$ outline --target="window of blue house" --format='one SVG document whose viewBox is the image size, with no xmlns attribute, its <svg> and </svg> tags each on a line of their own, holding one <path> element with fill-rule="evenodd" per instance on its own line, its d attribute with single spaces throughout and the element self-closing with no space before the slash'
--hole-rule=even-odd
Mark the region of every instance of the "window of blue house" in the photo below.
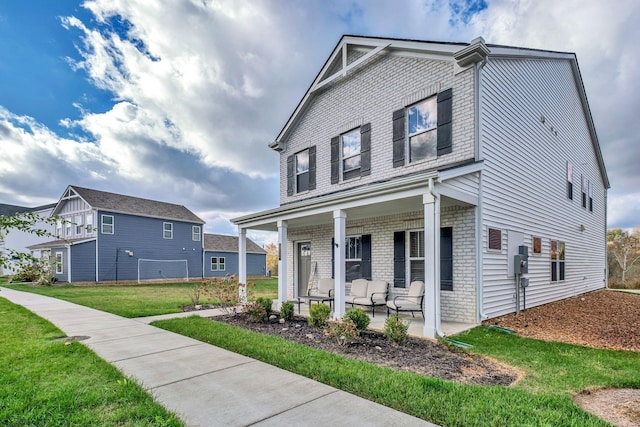
<svg viewBox="0 0 640 427">
<path fill-rule="evenodd" d="M 195 241 L 200 241 L 201 239 L 201 227 L 199 226 L 192 226 L 192 240 Z"/>
<path fill-rule="evenodd" d="M 173 224 L 168 222 L 164 222 L 163 225 L 163 238 L 166 239 L 172 239 L 173 237 Z"/>
<path fill-rule="evenodd" d="M 211 257 L 211 271 L 224 271 L 225 269 L 225 257 Z"/>
<path fill-rule="evenodd" d="M 83 231 L 83 215 L 77 215 L 75 218 L 75 219 L 76 233 L 75 231 L 76 236 L 81 236 Z"/>
<path fill-rule="evenodd" d="M 55 255 L 55 273 L 58 274 L 62 274 L 63 272 L 63 253 L 61 252 L 56 252 Z"/>
<path fill-rule="evenodd" d="M 102 234 L 114 234 L 114 217 L 111 215 L 102 215 L 101 218 L 101 230 Z"/>
</svg>

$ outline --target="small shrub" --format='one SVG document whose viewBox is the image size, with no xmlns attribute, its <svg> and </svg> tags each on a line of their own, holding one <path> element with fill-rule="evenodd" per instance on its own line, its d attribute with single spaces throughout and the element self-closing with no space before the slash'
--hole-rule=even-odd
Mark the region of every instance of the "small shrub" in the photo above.
<svg viewBox="0 0 640 427">
<path fill-rule="evenodd" d="M 408 330 L 409 324 L 405 322 L 401 319 L 399 315 L 394 313 L 392 314 L 386 319 L 384 329 L 385 336 L 390 340 L 396 345 L 402 344 L 407 339 L 408 335 Z"/>
<path fill-rule="evenodd" d="M 196 306 L 200 305 L 200 299 L 203 289 L 203 284 L 201 283 L 195 283 L 189 290 L 189 295 L 193 305 Z"/>
<path fill-rule="evenodd" d="M 320 327 L 325 326 L 330 315 L 331 309 L 328 305 L 324 304 L 317 304 L 313 305 L 310 305 L 308 323 L 313 326 Z"/>
<path fill-rule="evenodd" d="M 345 316 L 342 320 L 330 323 L 328 328 L 328 332 L 329 336 L 336 338 L 339 345 L 344 345 L 351 342 L 353 339 L 359 335 L 355 322 L 351 319 Z"/>
<path fill-rule="evenodd" d="M 272 299 L 268 297 L 258 297 L 255 302 L 262 304 L 265 309 L 266 315 L 268 318 L 272 313 Z"/>
<path fill-rule="evenodd" d="M 369 326 L 371 319 L 362 308 L 352 308 L 347 310 L 344 317 L 350 319 L 354 323 L 358 333 L 363 331 Z"/>
<path fill-rule="evenodd" d="M 256 285 L 251 283 L 246 285 L 238 283 L 236 276 L 230 276 L 223 278 L 214 278 L 203 283 L 202 293 L 214 300 L 224 312 L 228 314 L 235 312 L 235 307 L 238 303 L 239 297 L 241 291 L 245 293 L 248 298 L 249 296 L 249 289 Z"/>
<path fill-rule="evenodd" d="M 264 322 L 267 318 L 267 313 L 265 309 L 264 305 L 256 301 L 247 303 L 244 307 L 244 312 L 248 315 L 251 322 L 258 323 Z"/>
<path fill-rule="evenodd" d="M 294 303 L 289 301 L 287 301 L 282 303 L 282 306 L 280 312 L 282 318 L 286 321 L 292 321 L 294 317 Z"/>
</svg>

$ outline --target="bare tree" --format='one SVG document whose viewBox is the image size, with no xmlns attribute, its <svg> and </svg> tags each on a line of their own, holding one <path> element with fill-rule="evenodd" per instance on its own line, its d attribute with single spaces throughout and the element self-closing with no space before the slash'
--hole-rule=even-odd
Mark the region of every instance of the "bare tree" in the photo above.
<svg viewBox="0 0 640 427">
<path fill-rule="evenodd" d="M 265 249 L 267 253 L 267 269 L 271 271 L 274 276 L 278 276 L 278 247 L 274 243 L 270 243 L 265 246 Z"/>
<path fill-rule="evenodd" d="M 622 282 L 625 283 L 626 279 L 626 274 L 636 261 L 640 260 L 640 228 L 636 227 L 630 235 L 627 231 L 617 229 L 611 230 L 608 234 L 609 241 L 608 246 L 609 251 L 614 257 L 621 269 L 622 275 Z"/>
</svg>

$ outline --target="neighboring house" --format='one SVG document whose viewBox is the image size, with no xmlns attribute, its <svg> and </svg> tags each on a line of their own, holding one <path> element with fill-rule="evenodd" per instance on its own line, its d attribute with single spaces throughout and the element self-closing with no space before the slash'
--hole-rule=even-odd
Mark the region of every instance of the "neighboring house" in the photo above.
<svg viewBox="0 0 640 427">
<path fill-rule="evenodd" d="M 335 317 L 343 316 L 345 289 L 354 277 L 389 281 L 392 296 L 405 293 L 412 280 L 424 280 L 426 286 L 424 335 L 433 337 L 441 333 L 441 321 L 477 324 L 483 320 L 516 311 L 517 292 L 513 260 L 521 245 L 529 249 L 527 308 L 606 286 L 606 199 L 609 183 L 575 54 L 485 44 L 481 37 L 467 44 L 343 36 L 270 148 L 280 153 L 280 207 L 233 219 L 239 229 L 241 261 L 247 229 L 278 231 L 280 246 L 279 302 L 297 296 L 307 288 L 309 278 L 335 277 Z"/>
<path fill-rule="evenodd" d="M 0 239 L 0 252 L 9 256 L 9 249 L 23 253 L 29 253 L 29 246 L 52 239 L 48 236 L 39 236 L 34 233 L 13 229 L 8 231 L 4 239 Z M 50 216 L 55 204 L 46 205 L 35 207 L 27 207 L 4 204 L 0 204 L 0 216 L 10 215 L 18 213 L 24 213 L 29 212 L 37 215 L 41 218 L 45 219 Z M 17 257 L 11 257 L 6 267 L 0 266 L 0 276 L 13 274 L 18 271 L 19 267 Z M 31 227 L 35 230 L 45 230 L 49 231 L 51 227 L 45 221 L 38 221 Z M 41 254 L 37 251 L 34 256 L 41 259 Z"/>
<path fill-rule="evenodd" d="M 238 251 L 239 245 L 237 236 L 233 236 L 204 233 L 204 248 L 205 252 L 204 263 L 204 277 L 223 277 L 227 275 L 238 275 Z M 267 275 L 266 266 L 266 251 L 248 238 L 246 241 L 246 274 L 249 276 L 263 276 Z"/>
<path fill-rule="evenodd" d="M 182 279 L 203 276 L 203 221 L 184 206 L 73 186 L 68 186 L 51 214 L 60 217 L 53 232 L 59 239 L 31 246 L 31 251 L 40 250 L 49 251 L 56 278 L 63 282 L 139 281 L 165 279 Z"/>
</svg>

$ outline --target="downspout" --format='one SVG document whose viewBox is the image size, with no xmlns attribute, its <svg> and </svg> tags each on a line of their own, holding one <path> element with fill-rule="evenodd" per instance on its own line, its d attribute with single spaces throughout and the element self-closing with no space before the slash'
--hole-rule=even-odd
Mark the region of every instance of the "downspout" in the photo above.
<svg viewBox="0 0 640 427">
<path fill-rule="evenodd" d="M 478 204 L 476 208 L 476 275 L 477 297 L 477 322 L 480 323 L 489 317 L 484 313 L 483 294 L 483 263 L 482 248 L 483 204 L 483 179 L 482 172 L 480 170 L 478 180 Z M 483 160 L 482 150 L 481 109 L 481 102 L 482 70 L 488 61 L 488 55 L 480 62 L 475 64 L 475 79 L 476 83 L 474 96 L 475 100 L 474 105 L 474 132 L 476 161 Z"/>
<path fill-rule="evenodd" d="M 66 245 L 67 249 L 67 255 L 68 255 L 67 259 L 67 263 L 68 273 L 67 272 L 68 279 L 68 283 L 71 284 L 71 277 L 72 279 L 71 272 L 71 244 L 68 244 Z"/>
<path fill-rule="evenodd" d="M 436 314 L 435 312 L 436 323 L 435 328 L 436 334 L 441 337 L 445 337 L 444 333 L 441 329 L 441 320 L 440 297 L 441 290 L 440 281 L 440 194 L 435 190 L 433 178 L 429 178 L 429 193 L 433 196 L 435 201 L 434 211 L 434 255 L 436 262 L 434 268 L 434 278 L 436 283 L 435 285 L 436 291 L 434 296 L 435 300 L 435 306 Z"/>
<path fill-rule="evenodd" d="M 605 257 L 604 276 L 605 288 L 609 288 L 608 283 L 608 277 L 609 273 L 608 268 L 607 231 L 607 213 L 608 191 L 605 185 L 604 192 L 604 243 Z"/>
</svg>

